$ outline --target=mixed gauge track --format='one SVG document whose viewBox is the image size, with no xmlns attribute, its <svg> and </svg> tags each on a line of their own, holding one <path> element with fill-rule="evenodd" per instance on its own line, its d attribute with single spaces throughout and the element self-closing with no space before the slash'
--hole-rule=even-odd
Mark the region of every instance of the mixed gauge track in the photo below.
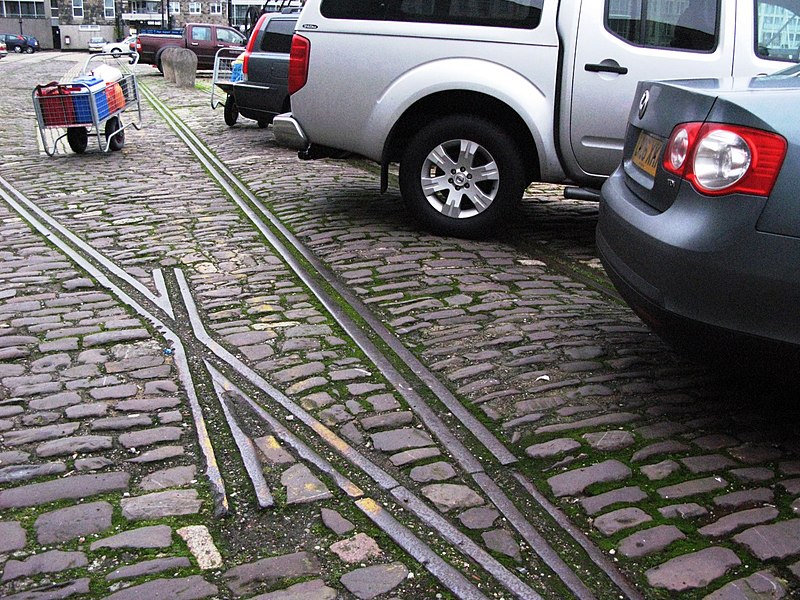
<svg viewBox="0 0 800 600">
<path fill-rule="evenodd" d="M 5 64 L 2 143 L 16 134 L 26 141 L 0 165 L 0 533 L 0 555 L 6 555 L 0 593 L 11 597 L 147 597 L 156 590 L 181 598 L 228 597 L 291 598 L 598 598 L 735 597 L 736 590 L 778 599 L 792 593 L 800 555 L 796 430 L 790 419 L 776 422 L 753 403 L 753 393 L 675 357 L 617 300 L 597 263 L 592 238 L 596 206 L 560 200 L 555 187 L 530 188 L 520 214 L 504 237 L 480 242 L 431 237 L 409 223 L 396 190 L 381 197 L 369 168 L 354 162 L 300 162 L 254 123 L 229 129 L 208 106 L 207 79 L 194 90 L 179 90 L 142 66 L 137 68 L 147 127 L 131 134 L 122 153 L 46 156 L 36 147 L 29 85 L 32 76 L 49 81 L 75 71 L 74 58 L 53 54 Z"/>
</svg>

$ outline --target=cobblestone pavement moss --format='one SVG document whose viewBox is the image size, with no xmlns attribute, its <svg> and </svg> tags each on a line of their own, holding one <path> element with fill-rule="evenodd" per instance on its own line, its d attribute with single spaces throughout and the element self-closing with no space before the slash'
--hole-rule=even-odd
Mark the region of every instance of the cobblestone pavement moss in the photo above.
<svg viewBox="0 0 800 600">
<path fill-rule="evenodd" d="M 518 459 L 513 469 L 528 479 L 593 542 L 645 598 L 782 598 L 797 592 L 800 563 L 797 410 L 788 390 L 730 380 L 676 357 L 623 305 L 602 290 L 608 286 L 592 244 L 596 205 L 560 199 L 557 186 L 533 185 L 513 226 L 494 239 L 477 242 L 429 236 L 411 223 L 395 187 L 380 196 L 375 171 L 355 161 L 299 162 L 293 153 L 276 147 L 270 131 L 244 119 L 230 129 L 210 106 L 207 85 L 180 91 L 143 66 L 138 79 L 162 100 Z M 447 597 L 450 592 L 360 510 L 354 497 L 257 418 L 239 395 L 260 395 L 247 384 L 231 396 L 216 392 L 198 349 L 186 347 L 193 379 L 224 480 L 230 512 L 219 519 L 220 498 L 208 484 L 189 397 L 173 349 L 160 332 L 22 220 L 5 201 L 0 203 L 0 593 L 8 597 L 148 597 L 157 591 L 181 598 L 220 597 Z M 334 433 L 436 509 L 540 595 L 556 598 L 570 595 L 464 469 L 247 219 L 149 105 L 144 105 L 146 128 L 131 132 L 121 153 L 45 156 L 37 150 L 30 87 L 74 71 L 78 55 L 42 54 L 3 59 L 1 107 L 2 178 L 157 296 L 163 292 L 152 272 L 167 272 L 169 297 L 179 298 L 170 272 L 181 269 L 209 335 Z M 528 500 L 518 503 L 599 597 L 618 597 L 619 591 L 601 588 L 602 572 Z M 437 542 L 386 498 L 380 502 L 490 596 L 511 597 L 476 565 Z M 260 509 L 222 403 L 226 402 L 248 441 L 275 505 Z M 306 435 L 307 440 L 358 486 L 371 491 L 369 479 Z M 270 410 L 298 435 L 303 429 L 274 404 Z M 189 331 L 180 317 L 171 324 L 185 336 Z M 505 489 L 516 489 L 495 471 Z"/>
</svg>

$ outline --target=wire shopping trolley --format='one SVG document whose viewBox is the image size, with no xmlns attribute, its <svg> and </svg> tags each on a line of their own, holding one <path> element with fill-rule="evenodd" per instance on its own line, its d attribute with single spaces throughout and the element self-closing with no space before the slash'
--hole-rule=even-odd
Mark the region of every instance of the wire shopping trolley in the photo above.
<svg viewBox="0 0 800 600">
<path fill-rule="evenodd" d="M 215 109 L 220 106 L 224 106 L 224 122 L 229 126 L 234 126 L 238 118 L 238 111 L 233 93 L 233 84 L 242 80 L 242 67 L 241 56 L 246 49 L 235 47 L 225 47 L 217 51 L 215 58 L 212 83 L 211 102 L 211 108 Z M 225 93 L 225 101 L 220 100 L 217 89 Z"/>
<path fill-rule="evenodd" d="M 108 56 L 116 60 L 117 56 L 105 52 L 91 56 L 85 63 L 81 76 L 68 83 L 50 83 L 38 86 L 31 92 L 42 144 L 46 153 L 52 157 L 56 152 L 59 141 L 65 138 L 70 148 L 79 155 L 86 151 L 90 135 L 96 137 L 99 149 L 104 152 L 121 150 L 125 142 L 125 129 L 130 125 L 141 130 L 141 106 L 135 75 L 114 69 L 114 77 L 105 80 L 97 75 L 99 64 L 93 75 L 90 69 L 91 61 Z M 123 113 L 132 114 L 134 119 L 126 125 L 121 118 Z M 130 65 L 138 62 L 138 53 L 122 53 L 130 56 Z"/>
</svg>

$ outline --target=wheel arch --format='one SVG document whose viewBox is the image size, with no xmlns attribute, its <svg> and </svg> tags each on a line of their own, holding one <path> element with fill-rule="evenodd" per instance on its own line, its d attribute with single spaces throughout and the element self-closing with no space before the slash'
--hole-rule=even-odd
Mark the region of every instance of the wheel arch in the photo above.
<svg viewBox="0 0 800 600">
<path fill-rule="evenodd" d="M 389 163 L 398 161 L 411 136 L 421 128 L 434 121 L 453 114 L 466 114 L 482 118 L 499 125 L 512 136 L 521 154 L 527 157 L 524 162 L 526 170 L 525 175 L 529 182 L 536 180 L 540 173 L 539 155 L 536 142 L 524 120 L 514 109 L 504 102 L 486 93 L 462 89 L 442 91 L 431 94 L 417 101 L 406 110 L 393 126 L 386 141 L 381 162 L 384 169 Z"/>
</svg>

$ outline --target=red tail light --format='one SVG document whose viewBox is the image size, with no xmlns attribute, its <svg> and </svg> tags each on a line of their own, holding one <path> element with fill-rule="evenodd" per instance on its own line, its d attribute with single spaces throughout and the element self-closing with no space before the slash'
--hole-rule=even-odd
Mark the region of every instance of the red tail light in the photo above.
<svg viewBox="0 0 800 600">
<path fill-rule="evenodd" d="M 135 48 L 137 52 L 141 52 L 142 46 L 140 39 L 137 36 L 135 43 Z"/>
<path fill-rule="evenodd" d="M 757 129 L 726 124 L 693 122 L 675 126 L 668 142 L 662 165 L 665 170 L 689 181 L 699 192 L 709 195 L 722 195 L 738 193 L 766 196 L 770 194 L 781 168 L 787 149 L 787 142 L 782 136 Z"/>
<path fill-rule="evenodd" d="M 310 40 L 295 33 L 292 40 L 290 55 L 288 86 L 288 90 L 290 95 L 301 89 L 306 84 L 308 75 L 308 69 L 310 57 Z"/>
<path fill-rule="evenodd" d="M 243 78 L 247 79 L 249 60 L 255 45 L 255 41 L 258 36 L 258 32 L 260 32 L 264 22 L 267 18 L 267 14 L 265 14 L 260 17 L 252 31 L 245 50 L 243 57 L 242 70 Z"/>
</svg>

